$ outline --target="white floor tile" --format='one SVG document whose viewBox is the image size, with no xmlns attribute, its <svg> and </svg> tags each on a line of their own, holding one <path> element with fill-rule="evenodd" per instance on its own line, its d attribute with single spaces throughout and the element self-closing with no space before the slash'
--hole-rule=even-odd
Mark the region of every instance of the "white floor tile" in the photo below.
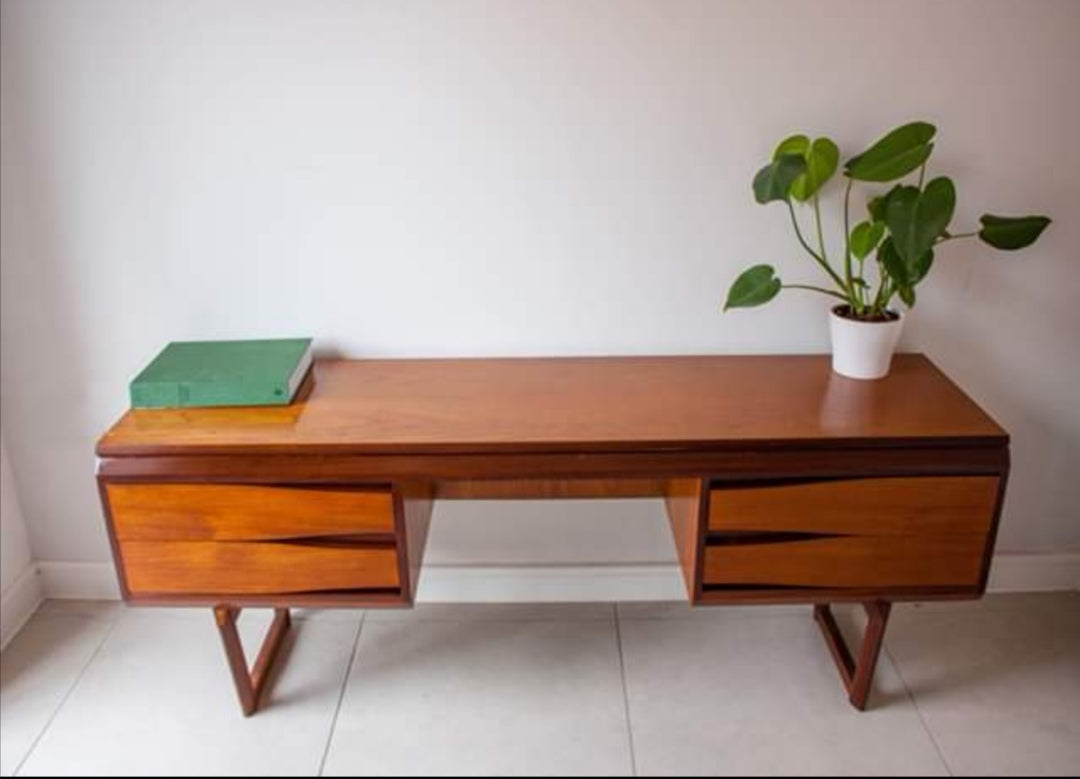
<svg viewBox="0 0 1080 779">
<path fill-rule="evenodd" d="M 327 774 L 581 775 L 630 773 L 631 766 L 623 693 L 614 624 L 600 620 L 530 620 L 445 622 L 436 620 L 404 623 L 369 621 L 364 625 L 326 764 Z"/>
<path fill-rule="evenodd" d="M 1080 597 L 1065 595 L 1045 595 L 1010 599 L 1024 609 L 1003 609 L 1000 604 L 947 610 L 898 610 L 886 635 L 886 645 L 952 771 L 959 775 L 986 774 L 1001 775 L 1080 774 Z"/>
<path fill-rule="evenodd" d="M 49 616 L 36 612 L 0 655 L 0 774 L 7 776 L 12 774 L 26 756 L 109 632 L 113 624 L 106 620 L 74 616 Z"/>
<path fill-rule="evenodd" d="M 134 610 L 126 611 L 19 773 L 117 775 L 154 774 L 312 774 L 318 771 L 359 623 L 322 620 L 297 620 L 283 648 L 283 670 L 270 686 L 265 708 L 246 720 L 241 713 L 212 616 L 206 609 L 197 620 L 190 611 Z M 270 612 L 248 611 L 239 624 L 251 658 L 269 622 Z"/>
<path fill-rule="evenodd" d="M 1080 593 L 991 595 L 979 602 L 898 604 L 894 609 L 868 713 L 851 709 L 808 607 L 699 608 L 655 603 L 618 605 L 638 772 L 644 774 L 821 774 L 942 773 L 946 763 L 955 773 L 1076 774 L 1080 766 Z M 0 656 L 0 773 L 9 774 L 26 758 L 20 773 L 160 774 L 315 773 L 320 767 L 362 611 L 300 610 L 266 708 L 249 720 L 242 717 L 209 609 L 132 609 L 117 603 L 48 601 Z M 611 604 L 423 604 L 413 611 L 369 610 L 326 762 L 327 773 L 553 774 L 628 773 L 632 767 Z M 240 619 L 241 630 L 252 657 L 271 616 L 268 610 L 247 610 Z M 856 608 L 837 608 L 840 624 L 850 627 Z M 897 667 L 916 698 L 915 710 Z"/>
<path fill-rule="evenodd" d="M 291 608 L 290 613 L 293 620 L 311 620 L 345 622 L 355 625 L 363 618 L 366 612 L 362 609 L 350 608 Z"/>
<path fill-rule="evenodd" d="M 811 614 L 747 620 L 734 614 L 703 619 L 628 619 L 620 621 L 637 770 L 644 775 L 758 775 L 762 774 L 851 775 L 891 774 L 940 775 L 947 773 L 897 674 L 885 657 L 880 663 L 868 711 L 861 714 L 851 707 L 833 663 Z"/>
<path fill-rule="evenodd" d="M 1005 593 L 988 594 L 977 600 L 948 600 L 902 603 L 894 604 L 894 617 L 901 612 L 932 613 L 953 613 L 1021 611 L 1032 612 L 1056 611 L 1062 608 L 1080 609 L 1080 592 L 1066 592 Z"/>
</svg>

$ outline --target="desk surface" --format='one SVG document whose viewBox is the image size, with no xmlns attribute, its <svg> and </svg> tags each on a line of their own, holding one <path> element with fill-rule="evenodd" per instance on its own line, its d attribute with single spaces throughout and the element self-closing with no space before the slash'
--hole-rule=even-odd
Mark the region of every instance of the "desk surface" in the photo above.
<svg viewBox="0 0 1080 779">
<path fill-rule="evenodd" d="M 313 382 L 302 401 L 283 407 L 214 408 L 129 411 L 99 442 L 97 453 L 104 457 L 182 454 L 382 453 L 595 452 L 645 448 L 687 450 L 787 446 L 890 445 L 928 441 L 1001 446 L 1008 435 L 923 355 L 896 355 L 890 376 L 880 381 L 856 381 L 831 373 L 828 356 L 729 356 L 389 360 L 334 360 L 316 362 Z"/>
</svg>

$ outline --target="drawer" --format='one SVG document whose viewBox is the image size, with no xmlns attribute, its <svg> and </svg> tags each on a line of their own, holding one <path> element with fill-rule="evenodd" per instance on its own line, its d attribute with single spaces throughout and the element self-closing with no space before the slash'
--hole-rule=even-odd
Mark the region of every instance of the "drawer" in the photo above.
<svg viewBox="0 0 1080 779">
<path fill-rule="evenodd" d="M 393 499 L 390 491 L 350 488 L 215 484 L 111 483 L 105 487 L 123 577 L 131 598 L 205 597 L 211 600 L 232 596 L 333 595 L 353 594 L 358 597 L 373 591 L 402 593 L 399 553 L 396 542 Z"/>
<path fill-rule="evenodd" d="M 401 585 L 397 550 L 391 545 L 381 547 L 322 544 L 303 542 L 274 542 L 158 541 L 128 540 L 119 542 L 128 589 L 132 595 L 248 595 L 311 594 L 366 589 L 398 589 Z"/>
<path fill-rule="evenodd" d="M 726 588 L 773 586 L 777 588 L 846 588 L 863 589 L 916 588 L 920 587 L 970 589 L 979 585 L 987 537 L 968 536 L 919 538 L 854 536 L 832 538 L 763 540 L 727 545 L 711 545 L 706 548 L 703 581 L 707 587 L 720 585 Z"/>
<path fill-rule="evenodd" d="M 394 532 L 394 514 L 391 493 L 387 490 L 371 490 L 216 484 L 133 484 L 111 483 L 106 488 L 115 533 L 118 541 L 245 541 L 295 539 L 364 534 L 389 534 Z"/>
<path fill-rule="evenodd" d="M 747 590 L 854 589 L 881 592 L 929 588 L 969 592 L 980 587 L 998 498 L 998 478 L 977 476 L 847 480 L 713 489 L 710 494 L 709 526 L 703 571 L 705 590 Z"/>
<path fill-rule="evenodd" d="M 997 476 L 923 477 L 862 479 L 714 489 L 710 492 L 709 531 L 828 533 L 883 536 L 909 535 L 915 533 L 987 533 L 996 507 L 999 481 Z"/>
</svg>

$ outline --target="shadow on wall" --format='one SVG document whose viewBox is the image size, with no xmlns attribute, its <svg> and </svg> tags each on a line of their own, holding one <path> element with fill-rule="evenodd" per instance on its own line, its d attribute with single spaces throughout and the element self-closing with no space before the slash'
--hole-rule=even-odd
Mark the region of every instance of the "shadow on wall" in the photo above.
<svg viewBox="0 0 1080 779">
<path fill-rule="evenodd" d="M 18 56 L 18 40 L 4 34 L 5 64 L 0 91 L 0 147 L 4 164 L 0 165 L 0 257 L 3 266 L 0 287 L 0 384 L 5 435 L 33 549 L 42 549 L 42 539 L 71 537 L 74 557 L 103 557 L 109 552 L 99 519 L 87 513 L 87 506 L 96 506 L 93 444 L 100 419 L 92 417 L 91 382 L 87 367 L 96 349 L 109 348 L 98 333 L 89 333 L 78 323 L 84 320 L 77 274 L 70 270 L 80 262 L 79 225 L 62 221 L 58 201 L 66 180 L 58 162 L 24 131 L 46 119 L 32 114 L 39 107 L 24 90 L 24 83 L 12 81 L 8 56 Z M 84 473 L 86 479 L 72 480 L 64 475 Z"/>
<path fill-rule="evenodd" d="M 919 301 L 910 320 L 908 349 L 924 351 L 1008 431 L 1011 439 L 1011 471 L 997 547 L 1000 552 L 1080 551 L 1080 526 L 1067 520 L 1080 500 L 1080 430 L 1070 423 L 1076 416 L 1068 409 L 1054 407 L 1068 396 L 1067 388 L 1080 386 L 1080 366 L 1072 353 L 1077 340 L 1062 338 L 1063 329 L 1078 329 L 1075 311 L 1048 305 L 1047 295 L 1035 286 L 1010 283 L 1017 276 L 1042 263 L 1039 273 L 1052 280 L 1058 273 L 1065 279 L 1065 269 L 1044 266 L 1066 255 L 1060 245 L 1075 228 L 1061 221 L 1049 230 L 1047 246 L 1032 257 L 990 257 L 976 246 L 965 246 L 935 264 L 926 294 Z M 1044 375 L 1056 352 L 1061 374 Z"/>
</svg>

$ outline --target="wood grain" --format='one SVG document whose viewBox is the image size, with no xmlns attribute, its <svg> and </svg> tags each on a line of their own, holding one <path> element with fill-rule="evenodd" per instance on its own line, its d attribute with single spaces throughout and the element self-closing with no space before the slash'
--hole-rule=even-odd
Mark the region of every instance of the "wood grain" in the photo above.
<svg viewBox="0 0 1080 779">
<path fill-rule="evenodd" d="M 402 483 L 397 489 L 400 511 L 401 531 L 398 544 L 402 551 L 402 577 L 407 586 L 406 595 L 410 601 L 414 601 L 420 574 L 421 566 L 429 532 L 434 505 L 432 484 L 427 483 Z"/>
<path fill-rule="evenodd" d="M 743 585 L 822 588 L 857 588 L 876 591 L 882 597 L 887 597 L 890 588 L 921 587 L 951 587 L 970 592 L 979 585 L 986 533 L 928 534 L 907 536 L 847 536 L 767 543 L 709 546 L 705 550 L 704 585 Z"/>
<path fill-rule="evenodd" d="M 872 601 L 863 603 L 868 618 L 859 652 L 859 660 L 855 661 L 828 604 L 819 604 L 814 606 L 813 614 L 844 684 L 848 691 L 851 704 L 859 711 L 865 710 L 891 607 L 890 602 Z"/>
<path fill-rule="evenodd" d="M 271 675 L 271 670 L 291 626 L 291 619 L 288 608 L 276 608 L 274 618 L 261 646 L 254 667 L 248 669 L 244 651 L 237 627 L 237 620 L 241 609 L 225 606 L 214 607 L 214 614 L 244 716 L 251 716 L 257 708 Z"/>
<path fill-rule="evenodd" d="M 665 498 L 665 507 L 672 533 L 677 555 L 690 602 L 694 601 L 698 598 L 699 564 L 701 556 L 702 520 L 705 509 L 704 503 L 706 490 L 705 481 L 698 479 L 677 479 L 668 481 Z"/>
<path fill-rule="evenodd" d="M 698 605 L 728 605 L 812 604 L 827 603 L 861 603 L 871 599 L 885 599 L 891 602 L 914 601 L 940 601 L 945 602 L 977 599 L 982 593 L 975 588 L 965 589 L 957 586 L 935 587 L 920 586 L 907 588 L 901 587 L 890 587 L 886 596 L 881 587 L 855 588 L 847 587 L 817 588 L 768 588 L 750 589 L 736 587 L 712 586 L 703 589 Z"/>
<path fill-rule="evenodd" d="M 223 484 L 171 484 L 157 483 L 127 484 L 114 483 L 106 485 L 106 495 L 111 507 L 117 537 L 122 540 L 220 540 L 265 540 L 393 532 L 393 509 L 390 491 Z"/>
<path fill-rule="evenodd" d="M 840 480 L 761 486 L 743 486 L 712 490 L 708 526 L 710 531 L 788 531 L 880 535 L 902 535 L 928 533 L 988 533 L 998 496 L 999 479 L 993 476 L 941 477 L 920 477 Z"/>
<path fill-rule="evenodd" d="M 128 587 L 133 597 L 148 594 L 211 594 L 224 598 L 230 595 L 309 593 L 367 588 L 399 588 L 398 554 L 394 548 L 357 548 L 314 546 L 290 543 L 264 542 L 153 541 L 121 540 L 120 544 L 124 561 Z"/>
<path fill-rule="evenodd" d="M 667 493 L 667 481 L 662 479 L 491 479 L 487 480 L 466 480 L 441 482 L 437 486 L 436 499 L 488 500 L 493 499 L 599 499 L 622 498 L 663 498 Z"/>
<path fill-rule="evenodd" d="M 98 475 L 108 481 L 163 481 L 174 480 L 241 483 L 279 480 L 317 484 L 355 483 L 377 485 L 399 480 L 445 482 L 464 480 L 598 480 L 655 479 L 707 476 L 714 479 L 821 478 L 848 476 L 965 474 L 998 474 L 1008 467 L 1007 446 L 962 447 L 930 441 L 921 446 L 820 448 L 796 446 L 782 448 L 717 451 L 639 451 L 583 453 L 535 453 L 344 455 L 305 456 L 302 452 L 287 455 L 181 456 L 119 457 L 99 460 Z"/>
<path fill-rule="evenodd" d="M 926 440 L 977 445 L 1003 445 L 1007 439 L 1003 430 L 922 355 L 896 355 L 890 377 L 880 381 L 856 381 L 831 372 L 827 355 L 586 358 L 322 361 L 315 364 L 314 385 L 306 401 L 285 407 L 130 410 L 100 441 L 96 452 L 103 457 L 167 454 L 399 453 L 556 452 L 732 449 L 797 443 L 818 448 L 840 445 L 911 445 Z"/>
</svg>

